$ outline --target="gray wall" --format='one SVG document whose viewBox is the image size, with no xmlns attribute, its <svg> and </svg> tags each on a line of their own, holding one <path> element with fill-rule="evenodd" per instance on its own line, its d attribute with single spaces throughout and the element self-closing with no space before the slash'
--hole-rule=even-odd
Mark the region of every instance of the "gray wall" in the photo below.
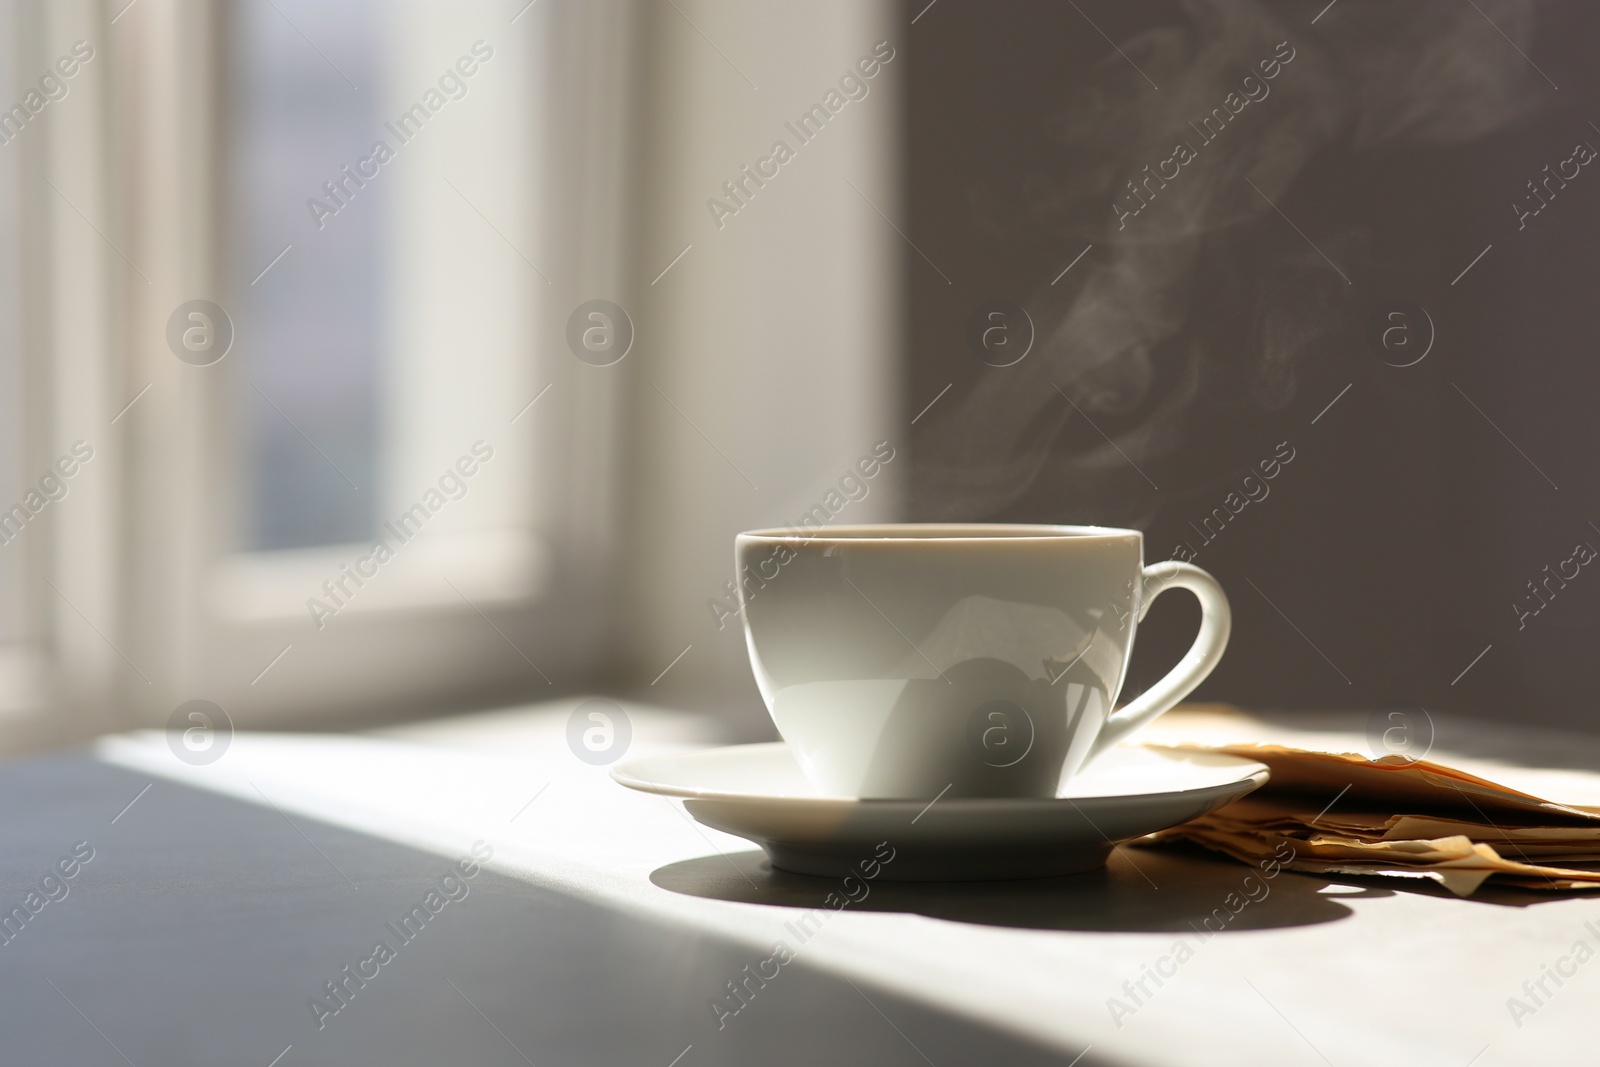
<svg viewBox="0 0 1600 1067">
<path fill-rule="evenodd" d="M 1145 529 L 1147 558 L 1191 557 L 1228 587 L 1236 614 L 1233 648 L 1198 696 L 1270 707 L 1394 706 L 1586 725 L 1592 696 L 1600 582 L 1573 552 L 1581 541 L 1600 549 L 1595 406 L 1600 374 L 1590 353 L 1600 314 L 1592 297 L 1600 207 L 1600 168 L 1567 161 L 1580 141 L 1600 148 L 1590 108 L 1600 81 L 1589 50 L 1600 31 L 1600 9 L 1578 3 L 1495 3 L 1255 2 L 997 4 L 944 0 L 917 18 L 907 51 L 907 154 L 909 410 L 952 387 L 913 428 L 911 517 L 1106 523 Z M 1025 308 L 1037 337 L 1020 363 L 991 367 L 967 338 L 973 315 L 998 300 Z M 1192 636 L 1198 612 L 1175 596 L 1152 613 L 1128 688 L 1133 693 L 1164 671 Z M 1576 173 L 1536 216 L 1517 214 L 1546 165 Z M 1237 112 L 1206 141 L 1194 127 L 1233 93 Z M 1535 601 L 1526 584 L 1562 569 L 1575 576 Z M 1147 164 L 1175 177 L 1128 192 Z M 1182 140 L 1195 158 L 1164 165 Z"/>
</svg>

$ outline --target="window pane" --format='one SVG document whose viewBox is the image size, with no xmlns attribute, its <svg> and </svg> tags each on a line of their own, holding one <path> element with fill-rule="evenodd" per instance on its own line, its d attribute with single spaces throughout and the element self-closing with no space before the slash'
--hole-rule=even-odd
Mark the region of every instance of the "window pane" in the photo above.
<svg viewBox="0 0 1600 1067">
<path fill-rule="evenodd" d="M 529 468 L 530 425 L 508 422 L 546 383 L 535 372 L 532 325 L 549 282 L 537 267 L 536 78 L 540 52 L 532 19 L 508 28 L 491 6 L 401 2 L 328 5 L 309 0 L 242 4 L 234 14 L 226 212 L 229 221 L 236 399 L 242 418 L 241 549 L 293 549 L 368 541 L 427 496 L 476 442 L 495 456 L 487 487 L 429 519 L 430 533 L 472 534 L 526 527 L 536 489 Z"/>
<path fill-rule="evenodd" d="M 375 488 L 381 444 L 379 411 L 385 312 L 386 191 L 375 182 L 331 215 L 307 204 L 339 205 L 323 186 L 360 157 L 380 129 L 386 6 L 378 2 L 326 4 L 311 0 L 277 0 L 233 7 L 230 120 L 224 209 L 232 238 L 229 244 L 235 338 L 243 448 L 241 548 L 276 549 L 360 541 L 376 529 L 380 500 Z"/>
</svg>

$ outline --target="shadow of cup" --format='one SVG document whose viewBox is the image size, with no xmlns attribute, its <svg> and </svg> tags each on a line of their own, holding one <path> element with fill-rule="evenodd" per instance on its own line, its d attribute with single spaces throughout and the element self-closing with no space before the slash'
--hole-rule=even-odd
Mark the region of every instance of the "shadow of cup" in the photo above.
<svg viewBox="0 0 1600 1067">
<path fill-rule="evenodd" d="M 1315 876 L 1283 871 L 1271 877 L 1255 868 L 1188 849 L 1117 849 L 1103 869 L 1065 877 L 983 882 L 904 882 L 849 880 L 855 888 L 843 887 L 843 880 L 800 875 L 773 868 L 760 851 L 701 857 L 663 866 L 650 874 L 657 887 L 686 896 L 797 909 L 839 908 L 838 900 L 849 899 L 841 910 L 916 914 L 958 922 L 999 927 L 1088 932 L 1172 932 L 1207 939 L 1216 934 L 1315 925 L 1341 920 L 1354 914 L 1342 899 L 1391 895 L 1390 889 L 1359 888 L 1335 897 L 1324 892 L 1332 882 Z"/>
</svg>

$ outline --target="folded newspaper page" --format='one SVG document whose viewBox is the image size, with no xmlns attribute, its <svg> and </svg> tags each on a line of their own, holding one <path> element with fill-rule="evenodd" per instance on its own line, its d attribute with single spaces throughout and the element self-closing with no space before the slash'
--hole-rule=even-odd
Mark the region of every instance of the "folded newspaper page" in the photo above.
<svg viewBox="0 0 1600 1067">
<path fill-rule="evenodd" d="M 1375 758 L 1262 744 L 1181 745 L 1172 748 L 1221 752 L 1259 761 L 1271 768 L 1271 781 L 1251 795 L 1192 821 L 1140 840 L 1145 845 L 1185 840 L 1250 863 L 1283 856 L 1286 843 L 1295 857 L 1283 866 L 1311 873 L 1431 879 L 1465 898 L 1487 883 L 1540 891 L 1600 890 L 1600 808 L 1560 804 L 1433 761 L 1391 755 Z"/>
</svg>

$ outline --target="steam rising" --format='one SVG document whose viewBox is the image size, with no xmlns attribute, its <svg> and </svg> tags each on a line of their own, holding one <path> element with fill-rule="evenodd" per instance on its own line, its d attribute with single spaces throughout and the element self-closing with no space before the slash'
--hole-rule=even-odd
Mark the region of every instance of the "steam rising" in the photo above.
<svg viewBox="0 0 1600 1067">
<path fill-rule="evenodd" d="M 1349 153 L 1396 145 L 1449 145 L 1485 136 L 1531 108 L 1545 85 L 1533 68 L 1483 16 L 1526 51 L 1533 5 L 1466 4 L 1342 4 L 1314 26 L 1287 22 L 1274 6 L 1250 0 L 1185 0 L 1179 21 L 1118 42 L 1159 91 L 1115 51 L 1091 71 L 1041 132 L 1072 153 L 1072 164 L 1051 175 L 1025 178 L 1006 208 L 974 197 L 973 211 L 996 235 L 1071 234 L 1096 247 L 1057 287 L 1043 282 L 1026 303 L 1039 333 L 1033 352 L 1015 367 L 986 371 L 966 397 L 932 418 L 919 443 L 918 500 L 942 519 L 982 519 L 1014 503 L 1041 479 L 1060 489 L 1052 499 L 1106 502 L 1112 486 L 1128 486 L 1130 460 L 1160 480 L 1161 460 L 1175 452 L 1203 387 L 1269 411 L 1289 405 L 1314 342 L 1330 330 L 1353 287 L 1303 240 L 1264 240 L 1265 227 L 1287 227 L 1275 210 L 1316 154 L 1335 147 Z M 1295 58 L 1208 144 L 1188 125 L 1209 114 L 1287 40 Z M 1358 285 L 1370 241 L 1359 229 L 1331 230 L 1313 215 L 1295 222 Z M 1197 153 L 1120 231 L 1113 201 L 1136 204 L 1125 184 L 1168 157 L 1181 140 Z M 1247 322 L 1249 343 L 1242 351 L 1207 351 L 1201 327 L 1208 317 Z M 1203 272 L 1213 288 L 1223 278 L 1231 307 L 1196 307 L 1195 294 Z M 1087 426 L 1055 385 L 1107 436 Z"/>
</svg>

